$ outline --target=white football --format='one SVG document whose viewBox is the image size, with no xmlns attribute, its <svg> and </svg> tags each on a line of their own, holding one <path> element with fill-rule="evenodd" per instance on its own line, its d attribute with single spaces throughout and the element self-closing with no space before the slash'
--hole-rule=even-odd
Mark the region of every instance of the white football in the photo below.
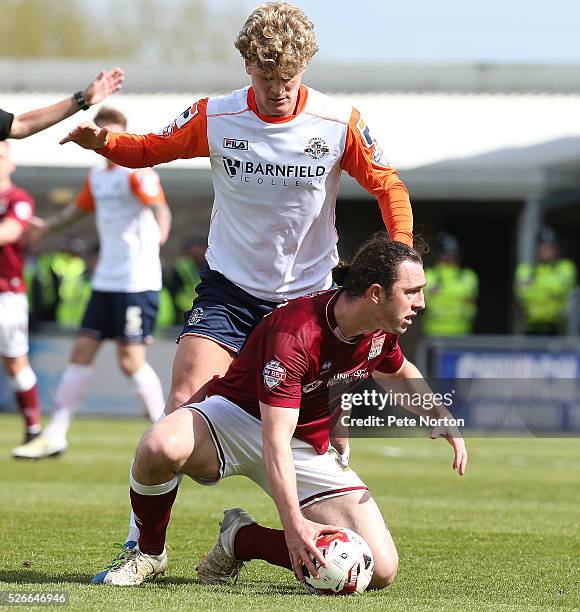
<svg viewBox="0 0 580 612">
<path fill-rule="evenodd" d="M 374 565 L 372 553 L 366 541 L 358 534 L 348 529 L 341 529 L 334 533 L 321 535 L 317 540 L 317 546 L 327 561 L 327 567 L 321 566 L 315 559 L 314 562 L 319 574 L 319 579 L 309 575 L 307 568 L 303 567 L 305 580 L 304 584 L 308 592 L 319 595 L 347 595 L 363 592 L 368 586 L 372 577 Z"/>
</svg>

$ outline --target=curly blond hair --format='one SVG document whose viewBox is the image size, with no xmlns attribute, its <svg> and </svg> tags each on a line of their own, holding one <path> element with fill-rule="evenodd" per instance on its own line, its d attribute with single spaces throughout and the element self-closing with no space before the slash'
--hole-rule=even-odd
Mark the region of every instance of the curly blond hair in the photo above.
<svg viewBox="0 0 580 612">
<path fill-rule="evenodd" d="M 258 6 L 247 19 L 234 44 L 246 61 L 264 71 L 267 78 L 290 79 L 305 69 L 318 49 L 313 23 L 306 16 L 300 8 L 284 2 L 270 2 Z"/>
</svg>

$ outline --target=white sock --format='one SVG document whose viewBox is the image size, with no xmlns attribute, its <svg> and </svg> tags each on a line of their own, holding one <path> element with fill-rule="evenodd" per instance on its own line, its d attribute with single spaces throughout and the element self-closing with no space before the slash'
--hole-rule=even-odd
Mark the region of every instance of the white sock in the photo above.
<svg viewBox="0 0 580 612">
<path fill-rule="evenodd" d="M 14 391 L 19 392 L 25 392 L 31 390 L 37 382 L 37 377 L 32 369 L 29 364 L 28 366 L 26 366 L 18 372 L 16 374 L 11 380 Z"/>
<path fill-rule="evenodd" d="M 81 400 L 85 393 L 90 382 L 93 371 L 92 366 L 70 363 L 66 368 L 61 377 L 55 396 L 55 408 L 53 412 L 51 420 L 45 430 L 45 435 L 59 439 L 66 439 L 66 435 L 70 426 L 71 421 L 78 409 Z"/>
<path fill-rule="evenodd" d="M 136 523 L 136 519 L 135 515 L 132 510 L 130 516 L 129 528 L 128 533 L 125 539 L 125 542 L 133 541 L 138 542 L 140 534 L 139 528 Z"/>
<path fill-rule="evenodd" d="M 163 413 L 165 406 L 165 402 L 162 385 L 158 376 L 150 364 L 146 362 L 141 368 L 134 373 L 131 377 L 135 387 L 135 390 L 151 421 L 156 422 Z"/>
</svg>

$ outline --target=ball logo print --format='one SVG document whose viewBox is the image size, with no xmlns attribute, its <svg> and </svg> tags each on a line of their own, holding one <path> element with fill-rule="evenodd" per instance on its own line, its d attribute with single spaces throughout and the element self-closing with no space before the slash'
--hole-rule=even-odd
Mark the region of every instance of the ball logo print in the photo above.
<svg viewBox="0 0 580 612">
<path fill-rule="evenodd" d="M 320 159 L 326 155 L 330 150 L 325 140 L 318 137 L 309 139 L 308 146 L 303 150 L 307 155 L 313 159 Z"/>
<path fill-rule="evenodd" d="M 337 532 L 322 535 L 317 539 L 316 544 L 327 562 L 326 567 L 320 565 L 316 559 L 312 559 L 319 574 L 318 578 L 312 577 L 304 566 L 303 570 L 305 579 L 304 586 L 310 593 L 318 595 L 345 595 L 362 593 L 368 586 L 372 578 L 374 567 L 374 561 L 369 545 L 361 536 L 349 529 L 341 529 Z"/>
<path fill-rule="evenodd" d="M 276 360 L 270 360 L 265 366 L 263 372 L 263 377 L 265 385 L 270 389 L 273 389 L 286 379 L 286 368 L 280 364 L 280 362 Z"/>
</svg>

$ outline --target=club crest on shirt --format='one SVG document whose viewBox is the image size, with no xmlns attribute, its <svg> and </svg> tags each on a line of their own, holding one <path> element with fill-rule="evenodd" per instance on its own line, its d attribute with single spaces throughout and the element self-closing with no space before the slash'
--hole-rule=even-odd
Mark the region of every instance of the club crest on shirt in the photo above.
<svg viewBox="0 0 580 612">
<path fill-rule="evenodd" d="M 286 379 L 286 368 L 280 364 L 280 362 L 276 360 L 271 360 L 264 366 L 263 375 L 264 383 L 269 389 L 273 389 Z"/>
<path fill-rule="evenodd" d="M 303 150 L 307 155 L 313 159 L 320 159 L 326 155 L 330 150 L 325 140 L 318 137 L 313 137 L 308 142 L 308 146 Z"/>
<path fill-rule="evenodd" d="M 369 360 L 373 359 L 378 356 L 381 352 L 386 338 L 386 334 L 372 338 L 371 345 L 367 359 Z"/>
<path fill-rule="evenodd" d="M 190 311 L 189 315 L 187 319 L 187 325 L 191 326 L 195 325 L 201 321 L 203 317 L 203 309 L 200 307 L 196 307 Z"/>
</svg>

